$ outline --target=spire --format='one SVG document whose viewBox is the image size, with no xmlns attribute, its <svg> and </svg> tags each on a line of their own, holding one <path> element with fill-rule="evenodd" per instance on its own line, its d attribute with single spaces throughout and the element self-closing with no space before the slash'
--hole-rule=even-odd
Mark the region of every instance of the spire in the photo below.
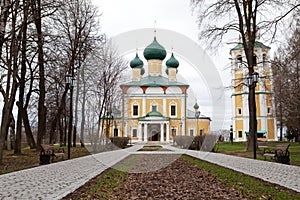
<svg viewBox="0 0 300 200">
<path fill-rule="evenodd" d="M 154 37 L 156 37 L 156 31 L 157 33 L 156 26 L 156 19 L 154 22 Z"/>
</svg>

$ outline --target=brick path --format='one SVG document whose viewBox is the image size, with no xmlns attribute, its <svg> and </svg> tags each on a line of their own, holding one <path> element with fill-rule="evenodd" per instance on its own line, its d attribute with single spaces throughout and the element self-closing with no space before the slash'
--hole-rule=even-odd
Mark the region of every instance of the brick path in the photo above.
<svg viewBox="0 0 300 200">
<path fill-rule="evenodd" d="M 127 149 L 101 153 L 94 155 L 84 157 L 61 162 L 6 174 L 0 176 L 0 199 L 60 199 L 83 185 L 89 180 L 126 157 L 131 154 L 149 154 L 149 152 L 137 152 L 138 149 L 142 148 L 142 145 L 137 145 Z M 300 193 L 300 167 L 296 166 L 292 166 L 269 162 L 238 157 L 221 154 L 195 151 L 178 149 L 168 145 L 163 146 L 172 152 L 154 152 L 157 154 L 185 154 L 222 166 L 277 184 L 294 190 Z"/>
</svg>

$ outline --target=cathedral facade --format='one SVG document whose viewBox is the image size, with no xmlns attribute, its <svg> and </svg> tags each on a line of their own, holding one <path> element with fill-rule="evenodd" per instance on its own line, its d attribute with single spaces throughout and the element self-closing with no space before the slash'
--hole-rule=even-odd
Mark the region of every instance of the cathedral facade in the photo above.
<svg viewBox="0 0 300 200">
<path fill-rule="evenodd" d="M 210 118 L 205 116 L 200 113 L 199 106 L 196 101 L 193 108 L 187 108 L 187 98 L 189 85 L 188 84 L 177 81 L 177 74 L 180 69 L 179 62 L 175 57 L 174 53 L 168 55 L 164 47 L 157 41 L 155 36 L 152 43 L 143 50 L 143 55 L 147 62 L 145 66 L 137 51 L 135 58 L 129 63 L 132 70 L 132 80 L 121 85 L 122 95 L 122 110 L 118 119 L 113 128 L 116 131 L 111 131 L 110 136 L 121 136 L 130 137 L 132 142 L 149 142 L 154 141 L 160 143 L 167 143 L 172 142 L 175 136 L 194 136 L 208 134 L 210 130 Z M 164 59 L 168 56 L 168 59 Z"/>
</svg>

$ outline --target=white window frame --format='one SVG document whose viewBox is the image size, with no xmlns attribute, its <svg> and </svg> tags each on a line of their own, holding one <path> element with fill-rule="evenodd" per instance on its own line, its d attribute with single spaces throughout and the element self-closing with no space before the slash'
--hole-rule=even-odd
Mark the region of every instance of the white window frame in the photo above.
<svg viewBox="0 0 300 200">
<path fill-rule="evenodd" d="M 189 136 L 193 136 L 195 136 L 195 129 L 194 128 L 190 128 L 189 131 Z M 191 134 L 191 130 L 193 133 L 192 135 Z"/>
<path fill-rule="evenodd" d="M 171 104 L 170 102 L 169 109 L 169 116 L 172 117 L 177 117 L 178 107 L 176 103 L 172 102 Z M 172 115 L 172 111 L 171 113 L 172 109 L 171 110 L 172 106 L 175 106 L 175 115 Z"/>
<path fill-rule="evenodd" d="M 139 117 L 140 107 L 138 103 L 133 103 L 132 106 L 132 117 Z M 137 115 L 134 115 L 134 106 L 137 106 L 138 110 L 137 108 Z"/>
<path fill-rule="evenodd" d="M 134 128 L 132 128 L 131 132 L 131 136 L 132 138 L 136 138 L 138 137 L 138 130 L 135 126 Z M 134 137 L 133 134 L 134 130 L 136 130 L 136 136 Z"/>
</svg>

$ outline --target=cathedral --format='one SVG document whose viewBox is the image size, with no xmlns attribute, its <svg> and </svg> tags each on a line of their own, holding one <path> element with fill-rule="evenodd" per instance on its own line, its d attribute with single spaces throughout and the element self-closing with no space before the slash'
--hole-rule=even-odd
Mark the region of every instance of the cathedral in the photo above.
<svg viewBox="0 0 300 200">
<path fill-rule="evenodd" d="M 211 119 L 200 113 L 199 106 L 196 101 L 192 108 L 187 108 L 188 92 L 189 85 L 178 81 L 177 74 L 181 67 L 173 52 L 169 55 L 164 47 L 160 45 L 155 35 L 151 44 L 146 47 L 143 52 L 143 56 L 147 62 L 146 66 L 140 57 L 139 52 L 136 52 L 136 56 L 131 60 L 130 65 L 132 72 L 132 80 L 124 84 L 120 85 L 122 92 L 122 109 L 119 117 L 114 124 L 109 136 L 130 137 L 132 142 L 146 142 L 168 143 L 172 142 L 175 136 L 195 136 L 208 134 L 210 131 L 210 123 Z"/>
<path fill-rule="evenodd" d="M 256 40 L 254 50 L 254 71 L 259 74 L 259 78 L 255 90 L 257 121 L 257 136 L 258 140 L 269 141 L 277 140 L 276 127 L 274 97 L 272 86 L 272 75 L 270 59 L 270 47 L 269 47 Z M 232 85 L 234 86 L 232 92 L 232 115 L 233 113 L 232 121 L 233 137 L 235 141 L 246 141 L 249 130 L 249 121 L 248 98 L 248 88 L 244 83 L 248 76 L 248 71 L 245 60 L 245 55 L 242 43 L 240 43 L 229 51 L 230 52 L 232 63 L 231 73 L 232 77 Z"/>
</svg>

